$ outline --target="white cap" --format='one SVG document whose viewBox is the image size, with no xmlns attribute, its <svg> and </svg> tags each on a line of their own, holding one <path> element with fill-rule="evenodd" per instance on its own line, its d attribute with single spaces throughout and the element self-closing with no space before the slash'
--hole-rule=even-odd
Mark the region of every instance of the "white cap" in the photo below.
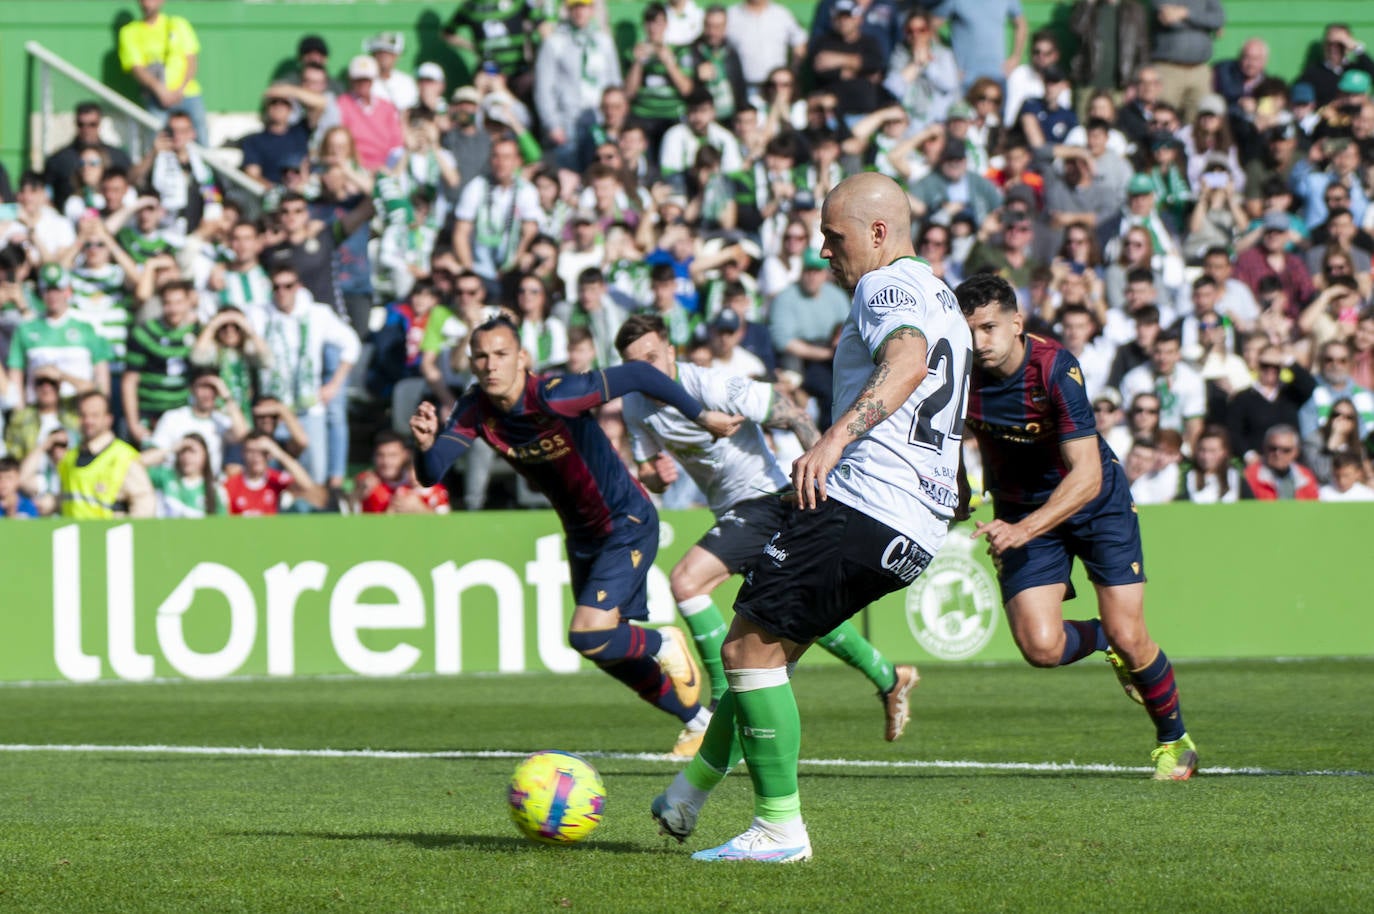
<svg viewBox="0 0 1374 914">
<path fill-rule="evenodd" d="M 417 80 L 428 80 L 442 83 L 445 82 L 445 75 L 441 66 L 434 62 L 425 62 L 418 67 L 415 74 Z"/>
<path fill-rule="evenodd" d="M 375 59 L 366 55 L 361 55 L 351 58 L 348 68 L 348 76 L 350 80 L 361 79 L 377 79 L 379 75 L 379 68 Z"/>
</svg>

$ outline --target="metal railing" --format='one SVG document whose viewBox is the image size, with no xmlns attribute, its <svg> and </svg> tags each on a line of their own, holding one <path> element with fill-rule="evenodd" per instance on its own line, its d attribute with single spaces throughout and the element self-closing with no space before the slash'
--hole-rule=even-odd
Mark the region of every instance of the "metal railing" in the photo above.
<svg viewBox="0 0 1374 914">
<path fill-rule="evenodd" d="M 119 112 L 133 128 L 125 132 L 129 155 L 136 160 L 143 154 L 144 138 L 141 127 L 151 136 L 164 126 L 152 115 L 36 41 L 27 41 L 24 50 L 40 63 L 39 76 L 41 119 L 36 138 L 43 158 L 49 153 L 49 128 L 54 119 L 52 71 L 56 71 L 98 97 L 108 108 Z M 210 167 L 228 181 L 259 199 L 265 192 L 260 184 L 241 170 L 220 159 L 215 150 L 198 144 L 191 144 Z"/>
</svg>

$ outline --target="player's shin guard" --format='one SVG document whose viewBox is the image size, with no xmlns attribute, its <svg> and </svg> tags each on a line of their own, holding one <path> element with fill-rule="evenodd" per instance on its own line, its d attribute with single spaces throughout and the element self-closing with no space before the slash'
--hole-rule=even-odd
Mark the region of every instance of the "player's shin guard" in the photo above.
<svg viewBox="0 0 1374 914">
<path fill-rule="evenodd" d="M 728 689 L 728 684 L 721 659 L 721 649 L 727 630 L 727 626 L 719 609 L 707 593 L 678 602 L 678 608 L 691 634 L 701 661 L 707 672 L 711 686 L 712 701 L 719 701 Z"/>
<path fill-rule="evenodd" d="M 1152 661 L 1140 669 L 1131 671 L 1130 675 L 1157 730 L 1157 740 L 1162 743 L 1170 743 L 1182 737 L 1186 730 L 1181 710 L 1177 688 L 1171 663 L 1161 649 Z"/>
<path fill-rule="evenodd" d="M 1059 665 L 1063 666 L 1077 662 L 1094 653 L 1108 651 L 1109 645 L 1099 619 L 1092 619 L 1083 621 L 1065 620 L 1063 626 L 1065 637 L 1065 644 Z"/>
<path fill-rule="evenodd" d="M 817 639 L 816 644 L 847 664 L 865 674 L 881 693 L 890 692 L 896 681 L 893 664 L 884 657 L 872 643 L 868 641 L 850 621 L 845 621 L 829 633 Z"/>
<path fill-rule="evenodd" d="M 797 770 L 800 746 L 800 716 L 785 667 L 766 669 L 743 669 L 726 671 L 736 704 L 736 716 L 741 744 L 754 787 L 756 817 L 766 822 L 785 823 L 800 817 Z"/>
</svg>

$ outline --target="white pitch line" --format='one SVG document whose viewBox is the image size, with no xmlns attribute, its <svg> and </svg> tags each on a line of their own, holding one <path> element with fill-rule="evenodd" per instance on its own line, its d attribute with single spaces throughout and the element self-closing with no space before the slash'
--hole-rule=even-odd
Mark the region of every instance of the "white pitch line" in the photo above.
<svg viewBox="0 0 1374 914">
<path fill-rule="evenodd" d="M 524 758 L 530 752 L 509 750 L 459 750 L 426 752 L 391 750 L 294 749 L 265 747 L 65 744 L 0 744 L 0 752 L 17 753 L 154 754 L 258 758 L 311 758 L 397 760 L 479 760 Z M 1051 773 L 1072 772 L 1101 773 L 1144 773 L 1152 770 L 1145 766 L 1125 766 L 1103 763 L 1051 762 L 984 762 L 972 760 L 805 759 L 799 760 L 803 766 L 896 769 L 922 769 Z M 1371 777 L 1374 772 L 1358 770 L 1289 770 L 1252 767 L 1205 766 L 1199 770 L 1207 776 L 1226 775 L 1332 777 Z M 575 754 L 591 759 L 681 763 L 683 759 L 668 754 L 583 751 Z"/>
</svg>

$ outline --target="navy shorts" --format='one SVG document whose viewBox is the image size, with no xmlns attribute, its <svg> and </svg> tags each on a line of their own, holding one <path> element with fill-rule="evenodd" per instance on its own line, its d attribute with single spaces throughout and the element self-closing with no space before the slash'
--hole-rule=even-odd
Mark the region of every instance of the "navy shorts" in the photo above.
<svg viewBox="0 0 1374 914">
<path fill-rule="evenodd" d="M 734 606 L 734 612 L 772 635 L 803 645 L 825 635 L 878 598 L 907 586 L 926 568 L 933 556 L 911 539 L 863 513 L 831 498 L 808 510 L 790 508 L 781 528 L 768 540 L 758 561 L 747 573 Z"/>
<path fill-rule="evenodd" d="M 755 564 L 762 554 L 763 547 L 780 527 L 791 508 L 779 496 L 763 496 L 736 503 L 720 515 L 713 527 L 695 544 L 719 559 L 732 574 L 742 574 Z"/>
<path fill-rule="evenodd" d="M 647 576 L 658 551 L 659 527 L 656 512 L 649 506 L 647 517 L 623 515 L 614 518 L 612 533 L 604 539 L 584 540 L 569 539 L 566 544 L 570 568 L 571 585 L 577 604 L 608 611 L 617 609 L 622 619 L 644 620 L 648 617 Z"/>
<path fill-rule="evenodd" d="M 1076 557 L 1082 562 L 1091 581 L 1104 587 L 1145 582 L 1142 542 L 1137 514 L 1124 473 L 1118 463 L 1112 462 L 1104 471 L 1102 491 L 1085 508 L 1050 531 L 1013 550 L 1008 550 L 994 560 L 1004 603 L 1028 588 L 1061 583 L 1066 587 L 1065 600 L 1076 596 L 1071 581 L 1072 561 Z M 1036 505 L 997 504 L 995 514 L 1000 521 L 1015 522 L 1040 507 Z"/>
</svg>

